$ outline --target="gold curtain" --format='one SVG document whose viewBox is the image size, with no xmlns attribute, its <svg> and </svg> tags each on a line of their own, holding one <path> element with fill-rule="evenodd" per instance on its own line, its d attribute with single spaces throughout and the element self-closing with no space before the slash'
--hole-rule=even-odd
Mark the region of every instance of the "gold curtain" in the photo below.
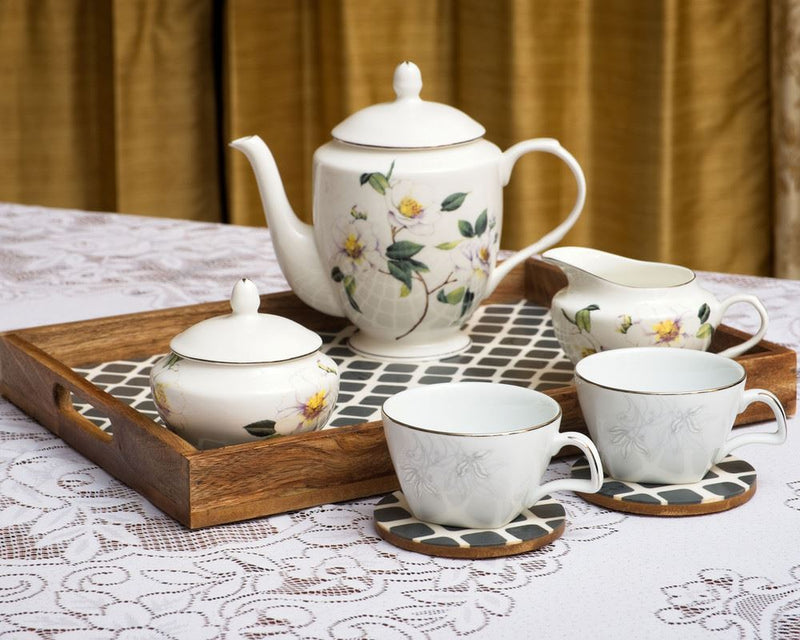
<svg viewBox="0 0 800 640">
<path fill-rule="evenodd" d="M 772 65 L 771 74 L 773 99 L 772 104 L 772 129 L 774 156 L 774 208 L 775 276 L 800 279 L 800 4 L 792 0 L 772 0 Z"/>
<path fill-rule="evenodd" d="M 213 3 L 189 0 L 0 0 L 0 200 L 87 209 L 211 220 L 221 219 L 219 155 L 212 32 Z"/>
<path fill-rule="evenodd" d="M 5 91 L 0 94 L 0 199 L 260 225 L 264 222 L 249 165 L 224 143 L 240 135 L 259 134 L 273 150 L 295 211 L 309 221 L 311 155 L 344 116 L 369 104 L 392 99 L 391 74 L 402 59 L 413 59 L 423 71 L 423 98 L 454 104 L 485 125 L 488 138 L 503 148 L 527 137 L 555 137 L 578 158 L 587 176 L 588 200 L 581 220 L 566 240 L 641 258 L 678 262 L 698 269 L 769 274 L 786 237 L 798 237 L 797 207 L 790 200 L 782 215 L 773 212 L 773 144 L 784 132 L 770 132 L 771 98 L 770 20 L 776 33 L 775 8 L 763 0 L 495 0 L 0 0 L 0 62 Z M 574 199 L 574 181 L 559 161 L 539 153 L 519 161 L 505 196 L 504 247 L 513 248 L 527 244 L 557 224 Z M 789 8 L 791 0 L 771 0 Z"/>
</svg>

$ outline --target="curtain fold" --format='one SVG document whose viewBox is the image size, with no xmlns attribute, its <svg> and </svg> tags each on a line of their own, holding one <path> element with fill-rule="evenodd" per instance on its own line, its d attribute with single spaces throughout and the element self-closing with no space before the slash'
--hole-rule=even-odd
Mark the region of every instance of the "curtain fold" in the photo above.
<svg viewBox="0 0 800 640">
<path fill-rule="evenodd" d="M 0 198 L 8 201 L 208 220 L 221 220 L 220 175 L 212 38 L 212 3 L 183 0 L 4 0 L 0 1 L 0 74 L 3 84 L 0 96 Z"/>
<path fill-rule="evenodd" d="M 775 276 L 800 279 L 800 4 L 791 0 L 772 0 L 771 31 L 772 36 L 771 81 L 773 99 L 772 104 L 772 139 L 774 151 L 774 216 Z"/>
<path fill-rule="evenodd" d="M 264 225 L 254 178 L 244 157 L 227 148 L 227 142 L 242 135 L 260 134 L 276 157 L 290 201 L 303 219 L 311 221 L 311 157 L 336 123 L 360 108 L 394 98 L 390 82 L 395 65 L 406 58 L 418 63 L 424 76 L 423 98 L 455 105 L 486 126 L 487 138 L 502 148 L 529 137 L 555 137 L 574 154 L 586 172 L 588 191 L 584 215 L 564 242 L 588 245 L 637 258 L 676 262 L 698 269 L 797 276 L 800 271 L 800 133 L 800 8 L 791 0 L 561 0 L 300 0 L 0 0 L 0 200 Z M 534 153 L 519 160 L 505 193 L 504 248 L 521 248 L 555 227 L 571 207 L 576 190 L 570 172 L 554 157 Z"/>
<path fill-rule="evenodd" d="M 275 153 L 290 199 L 303 219 L 310 220 L 310 172 L 312 151 L 329 138 L 330 128 L 353 111 L 376 102 L 390 100 L 392 68 L 403 59 L 413 59 L 423 71 L 423 98 L 453 103 L 485 125 L 488 138 L 503 148 L 529 137 L 555 137 L 578 158 L 587 176 L 588 196 L 583 218 L 565 240 L 644 259 L 676 261 L 698 269 L 770 273 L 772 256 L 768 70 L 768 7 L 759 0 L 708 0 L 647 2 L 574 0 L 553 3 L 546 0 L 446 1 L 300 3 L 229 0 L 229 73 L 237 88 L 229 93 L 228 129 L 232 137 L 258 132 Z M 574 180 L 557 159 L 535 153 L 519 161 L 505 194 L 504 247 L 521 248 L 556 226 L 570 208 L 575 195 Z M 260 224 L 262 216 L 253 178 L 243 158 L 230 157 L 230 216 L 235 223 Z"/>
<path fill-rule="evenodd" d="M 0 197 L 8 201 L 74 206 L 110 210 L 116 209 L 115 188 L 115 150 L 113 85 L 94 81 L 99 76 L 110 76 L 112 63 L 111 3 L 88 0 L 44 0 L 35 3 L 22 0 L 4 0 L 0 5 L 0 76 L 2 83 L 0 102 Z"/>
</svg>

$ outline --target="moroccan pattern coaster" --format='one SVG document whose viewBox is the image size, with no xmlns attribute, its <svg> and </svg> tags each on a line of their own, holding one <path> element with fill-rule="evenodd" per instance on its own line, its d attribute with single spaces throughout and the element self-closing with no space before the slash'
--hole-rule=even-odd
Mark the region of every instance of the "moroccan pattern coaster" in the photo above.
<svg viewBox="0 0 800 640">
<path fill-rule="evenodd" d="M 376 506 L 374 514 L 377 533 L 384 539 L 397 547 L 429 555 L 453 558 L 491 558 L 518 554 L 539 548 L 557 539 L 563 532 L 565 524 L 565 510 L 559 502 L 547 496 L 525 511 L 502 529 L 471 529 L 446 526 L 421 521 L 412 516 L 402 491 L 396 491 L 381 499 Z"/>
<path fill-rule="evenodd" d="M 587 501 L 612 510 L 636 514 L 658 516 L 682 516 L 708 514 L 727 510 L 744 504 L 754 495 L 756 488 L 756 472 L 750 464 L 738 458 L 730 456 L 713 466 L 702 480 L 696 483 L 676 485 L 626 482 L 606 477 L 600 490 L 595 494 L 578 493 Z M 589 478 L 589 466 L 582 457 L 571 468 L 572 477 Z"/>
</svg>

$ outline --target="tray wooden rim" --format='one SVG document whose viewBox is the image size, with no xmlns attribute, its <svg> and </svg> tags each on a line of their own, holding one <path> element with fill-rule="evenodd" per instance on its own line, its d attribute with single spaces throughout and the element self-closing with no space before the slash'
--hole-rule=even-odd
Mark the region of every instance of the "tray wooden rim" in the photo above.
<svg viewBox="0 0 800 640">
<path fill-rule="evenodd" d="M 237 521 L 325 503 L 384 493 L 398 488 L 379 420 L 261 442 L 240 444 L 202 451 L 97 387 L 71 368 L 93 362 L 147 356 L 168 351 L 169 339 L 191 323 L 228 311 L 228 301 L 222 301 L 0 332 L 0 393 L 68 444 L 138 492 L 185 526 L 194 528 Z M 515 269 L 484 304 L 516 301 L 523 298 L 548 307 L 552 295 L 566 284 L 560 269 L 533 258 Z M 796 411 L 796 355 L 793 350 L 764 340 L 751 351 L 736 359 L 751 373 L 769 359 L 770 369 L 781 371 L 779 388 L 769 387 L 781 398 L 789 415 Z M 345 320 L 322 315 L 303 304 L 291 291 L 262 295 L 262 309 L 296 318 L 313 330 L 337 329 L 347 325 Z M 562 405 L 562 430 L 586 431 L 572 384 L 546 392 Z M 116 424 L 114 437 L 106 435 L 72 408 L 72 394 L 104 412 Z M 719 350 L 747 338 L 749 334 L 721 325 L 715 334 Z M 754 405 L 737 420 L 739 425 L 771 417 L 768 409 Z M 266 476 L 272 482 L 268 490 L 255 485 Z M 239 476 L 231 476 L 232 465 L 242 470 Z M 133 332 L 130 327 L 145 327 L 149 331 Z M 316 461 L 309 468 L 301 465 L 307 460 Z M 102 358 L 86 356 L 102 351 Z M 258 476 L 250 482 L 245 473 Z"/>
</svg>

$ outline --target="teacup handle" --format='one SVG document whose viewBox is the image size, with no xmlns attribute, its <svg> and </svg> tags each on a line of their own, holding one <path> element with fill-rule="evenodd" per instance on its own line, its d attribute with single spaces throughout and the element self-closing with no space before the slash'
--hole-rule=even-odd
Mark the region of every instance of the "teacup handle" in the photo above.
<svg viewBox="0 0 800 640">
<path fill-rule="evenodd" d="M 530 504 L 534 504 L 545 495 L 557 491 L 573 491 L 587 493 L 595 493 L 602 487 L 604 476 L 599 454 L 593 442 L 583 434 L 576 432 L 564 432 L 558 434 L 553 442 L 552 456 L 564 447 L 571 445 L 580 449 L 584 454 L 588 462 L 590 470 L 590 479 L 576 478 L 566 478 L 554 480 L 539 486 L 538 490 L 534 495 Z"/>
<path fill-rule="evenodd" d="M 719 355 L 731 358 L 738 356 L 745 352 L 758 343 L 762 339 L 766 332 L 768 327 L 768 317 L 766 309 L 757 297 L 749 294 L 737 294 L 727 298 L 721 302 L 719 316 L 721 318 L 730 306 L 736 303 L 743 302 L 749 303 L 755 308 L 759 315 L 761 320 L 761 324 L 756 334 L 746 341 L 740 344 L 729 348 L 719 353 Z"/>
<path fill-rule="evenodd" d="M 585 201 L 586 191 L 585 177 L 579 164 L 573 156 L 563 148 L 557 140 L 550 138 L 537 138 L 519 142 L 503 152 L 500 162 L 500 176 L 503 187 L 508 184 L 515 163 L 521 156 L 530 152 L 539 151 L 555 155 L 565 162 L 575 177 L 577 184 L 577 196 L 571 212 L 563 222 L 536 242 L 517 252 L 501 263 L 492 273 L 489 279 L 485 295 L 488 296 L 505 276 L 516 266 L 531 256 L 548 248 L 560 241 L 577 221 L 581 213 Z"/>
<path fill-rule="evenodd" d="M 740 402 L 739 413 L 743 412 L 749 405 L 755 402 L 762 402 L 770 407 L 774 414 L 777 425 L 775 432 L 749 433 L 738 435 L 728 439 L 723 446 L 716 460 L 718 462 L 735 449 L 747 444 L 780 444 L 784 442 L 787 434 L 786 415 L 784 409 L 776 396 L 769 391 L 762 389 L 749 389 L 744 392 Z"/>
</svg>

